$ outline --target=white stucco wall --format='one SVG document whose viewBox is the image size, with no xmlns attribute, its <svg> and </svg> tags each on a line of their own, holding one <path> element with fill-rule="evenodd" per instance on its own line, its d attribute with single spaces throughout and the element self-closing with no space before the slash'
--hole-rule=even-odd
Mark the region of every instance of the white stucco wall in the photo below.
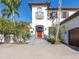
<svg viewBox="0 0 79 59">
<path fill-rule="evenodd" d="M 67 11 L 66 9 L 66 12 L 69 12 L 69 16 L 70 16 L 77 12 L 78 11 Z M 61 18 L 60 21 L 61 22 L 65 20 L 67 18 Z M 59 18 L 55 19 L 53 23 L 56 24 L 56 20 L 59 20 L 57 19 Z"/>
<path fill-rule="evenodd" d="M 35 14 L 37 11 L 37 9 L 39 6 L 32 6 L 32 23 L 33 35 L 35 35 L 35 29 L 36 25 L 43 25 L 44 27 L 44 34 L 47 35 L 48 35 L 48 27 L 52 25 L 52 21 L 51 20 L 47 20 L 47 6 L 41 6 L 39 7 L 42 7 L 42 12 L 44 12 L 44 18 L 41 20 L 36 19 Z"/>
<path fill-rule="evenodd" d="M 62 38 L 64 43 L 68 44 L 68 31 L 75 28 L 79 27 L 79 16 L 75 17 L 77 18 L 74 18 L 71 20 L 61 25 L 61 30 L 62 34 L 61 32 L 61 38 Z"/>
<path fill-rule="evenodd" d="M 69 11 L 69 16 L 71 16 L 73 14 L 77 12 L 78 11 Z"/>
</svg>

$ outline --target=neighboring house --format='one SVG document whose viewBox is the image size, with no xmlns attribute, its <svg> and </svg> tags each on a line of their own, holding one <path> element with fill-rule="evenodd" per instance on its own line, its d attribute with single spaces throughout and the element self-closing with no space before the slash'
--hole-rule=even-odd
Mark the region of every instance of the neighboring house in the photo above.
<svg viewBox="0 0 79 59">
<path fill-rule="evenodd" d="M 73 45 L 78 46 L 79 46 L 79 11 L 77 12 L 66 19 L 62 22 L 60 23 L 61 25 L 61 38 L 64 43 Z"/>
<path fill-rule="evenodd" d="M 44 36 L 48 36 L 49 34 L 48 35 L 49 31 L 49 27 L 54 27 L 56 24 L 57 19 L 58 21 L 58 9 L 56 8 L 50 8 L 50 3 L 46 2 L 46 3 L 41 2 L 43 3 L 37 2 L 39 3 L 31 3 L 33 2 L 29 3 L 29 5 L 32 11 L 32 22 L 30 31 L 32 35 L 33 35 L 37 38 L 44 38 Z M 60 22 L 65 21 L 63 20 L 67 18 L 79 10 L 79 8 L 62 8 L 62 17 L 60 21 Z M 66 40 L 67 40 L 67 39 L 66 38 Z"/>
</svg>

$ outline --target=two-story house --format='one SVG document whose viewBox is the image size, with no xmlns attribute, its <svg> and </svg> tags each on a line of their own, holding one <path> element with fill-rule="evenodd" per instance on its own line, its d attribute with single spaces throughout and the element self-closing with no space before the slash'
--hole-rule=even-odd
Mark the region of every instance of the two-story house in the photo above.
<svg viewBox="0 0 79 59">
<path fill-rule="evenodd" d="M 46 2 L 47 3 L 42 2 L 38 2 L 34 3 L 36 2 L 32 2 L 30 3 L 29 4 L 30 8 L 32 11 L 32 20 L 31 27 L 30 31 L 32 35 L 33 35 L 37 38 L 44 38 L 45 34 L 47 37 L 49 32 L 49 27 L 56 25 L 56 21 L 58 20 L 58 8 L 50 8 L 50 3 Z M 64 21 L 64 20 L 79 10 L 78 8 L 62 8 L 62 11 L 61 16 L 62 14 L 60 22 Z"/>
</svg>

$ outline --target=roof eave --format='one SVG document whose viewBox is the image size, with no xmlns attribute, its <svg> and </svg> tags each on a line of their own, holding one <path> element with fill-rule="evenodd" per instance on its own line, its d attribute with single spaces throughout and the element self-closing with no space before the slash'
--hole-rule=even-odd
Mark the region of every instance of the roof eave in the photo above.
<svg viewBox="0 0 79 59">
<path fill-rule="evenodd" d="M 79 8 L 61 8 L 62 11 L 66 10 L 71 11 L 79 11 Z M 58 8 L 48 8 L 49 11 L 54 11 L 58 10 Z"/>
<path fill-rule="evenodd" d="M 32 9 L 32 6 L 38 6 L 36 5 L 41 6 L 48 6 L 49 8 L 50 4 L 49 2 L 42 3 L 44 2 L 39 3 L 37 2 L 31 2 L 29 3 L 28 3 L 31 9 Z"/>
<path fill-rule="evenodd" d="M 59 24 L 61 25 L 69 21 L 78 16 L 79 16 L 79 11 L 77 12 L 66 19 Z"/>
</svg>

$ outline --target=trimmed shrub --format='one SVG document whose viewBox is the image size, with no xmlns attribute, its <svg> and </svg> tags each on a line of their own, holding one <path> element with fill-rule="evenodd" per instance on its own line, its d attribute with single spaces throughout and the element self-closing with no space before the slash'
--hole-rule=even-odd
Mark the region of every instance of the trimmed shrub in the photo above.
<svg viewBox="0 0 79 59">
<path fill-rule="evenodd" d="M 52 44 L 54 44 L 56 42 L 55 37 L 54 35 L 50 35 L 47 41 L 51 43 Z"/>
</svg>

